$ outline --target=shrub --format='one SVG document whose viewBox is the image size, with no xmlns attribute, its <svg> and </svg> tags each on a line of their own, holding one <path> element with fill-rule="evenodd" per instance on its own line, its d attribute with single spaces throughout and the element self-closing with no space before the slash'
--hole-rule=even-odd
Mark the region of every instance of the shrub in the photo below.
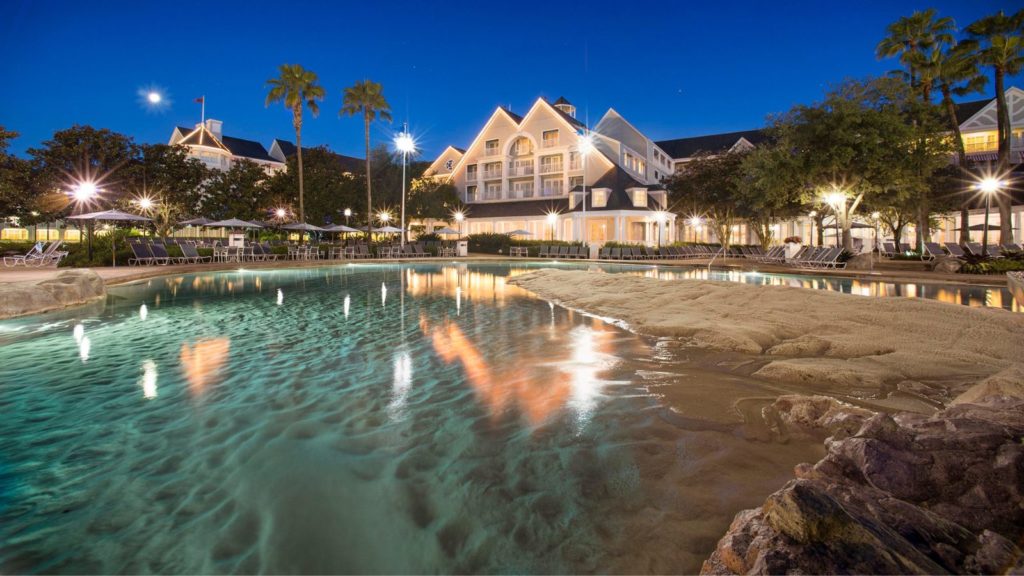
<svg viewBox="0 0 1024 576">
<path fill-rule="evenodd" d="M 10 254 L 25 255 L 35 244 L 35 242 L 25 241 L 5 241 L 0 243 L 0 255 L 5 254 Z M 44 242 L 42 243 L 46 244 L 48 243 Z"/>
<path fill-rule="evenodd" d="M 538 256 L 541 245 L 554 246 L 579 246 L 583 243 L 561 241 L 514 239 L 506 234 L 483 233 L 485 234 L 475 234 L 467 236 L 469 252 L 488 254 L 508 254 L 510 246 L 522 246 L 527 247 L 529 256 Z"/>
<path fill-rule="evenodd" d="M 973 256 L 967 256 L 966 261 L 960 269 L 958 273 L 971 274 L 1004 274 L 1011 271 L 1020 271 L 1024 270 L 1024 255 L 1017 253 L 998 259 L 989 257 L 985 258 Z"/>
</svg>

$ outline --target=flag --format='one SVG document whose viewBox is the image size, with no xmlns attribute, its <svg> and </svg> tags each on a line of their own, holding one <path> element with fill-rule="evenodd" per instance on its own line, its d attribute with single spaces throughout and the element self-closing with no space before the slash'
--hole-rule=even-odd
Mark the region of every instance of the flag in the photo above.
<svg viewBox="0 0 1024 576">
<path fill-rule="evenodd" d="M 204 97 L 199 97 L 195 99 L 195 103 L 200 103 L 200 104 L 204 103 Z"/>
</svg>

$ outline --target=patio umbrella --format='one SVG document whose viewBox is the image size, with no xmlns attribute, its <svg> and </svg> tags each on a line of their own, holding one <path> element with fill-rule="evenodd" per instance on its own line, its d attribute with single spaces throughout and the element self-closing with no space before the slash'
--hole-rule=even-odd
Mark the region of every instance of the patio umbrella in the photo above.
<svg viewBox="0 0 1024 576">
<path fill-rule="evenodd" d="M 304 222 L 297 222 L 283 226 L 280 228 L 287 230 L 305 232 L 321 232 L 326 229 Z M 302 235 L 300 233 L 300 242 L 304 242 Z"/>
<path fill-rule="evenodd" d="M 234 228 L 262 228 L 262 225 L 242 220 L 235 218 L 211 222 L 204 225 L 211 227 Z"/>
<path fill-rule="evenodd" d="M 460 234 L 460 232 L 449 227 L 445 227 L 443 228 L 434 230 L 435 234 L 443 235 Z"/>
<path fill-rule="evenodd" d="M 178 223 L 179 225 L 190 226 L 204 226 L 209 224 L 213 221 L 204 217 L 199 217 L 188 220 L 183 221 Z"/>
<path fill-rule="evenodd" d="M 532 233 L 526 230 L 520 229 L 518 229 L 508 233 L 509 236 L 530 236 L 533 234 Z"/>
<path fill-rule="evenodd" d="M 335 224 L 337 225 L 326 226 L 321 230 L 328 232 L 332 232 L 351 233 L 360 232 L 360 230 L 345 225 L 339 224 Z"/>
<path fill-rule="evenodd" d="M 153 219 L 143 216 L 124 212 L 117 210 L 109 210 L 70 216 L 67 219 L 80 220 L 113 222 L 132 221 L 139 222 L 146 221 L 150 221 Z M 111 234 L 112 258 L 112 266 L 116 268 L 116 237 Z M 91 235 L 90 233 L 89 244 L 89 256 L 91 260 Z"/>
<path fill-rule="evenodd" d="M 382 233 L 401 233 L 403 229 L 390 226 L 386 226 L 378 229 L 374 229 L 374 231 Z"/>
<path fill-rule="evenodd" d="M 986 227 L 985 224 L 976 224 L 968 227 L 968 230 L 973 231 L 984 231 Z M 999 230 L 1001 225 L 996 224 L 988 223 L 988 230 Z M 963 228 L 957 228 L 954 230 L 958 231 Z M 1017 229 L 1015 226 L 1013 229 Z"/>
</svg>

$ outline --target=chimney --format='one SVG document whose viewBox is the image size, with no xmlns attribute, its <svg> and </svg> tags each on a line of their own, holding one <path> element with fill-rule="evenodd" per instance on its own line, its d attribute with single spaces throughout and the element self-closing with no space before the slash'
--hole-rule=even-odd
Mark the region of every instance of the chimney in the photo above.
<svg viewBox="0 0 1024 576">
<path fill-rule="evenodd" d="M 209 132 L 218 140 L 222 140 L 222 126 L 223 122 L 219 120 L 213 119 L 206 119 L 206 127 Z"/>
</svg>

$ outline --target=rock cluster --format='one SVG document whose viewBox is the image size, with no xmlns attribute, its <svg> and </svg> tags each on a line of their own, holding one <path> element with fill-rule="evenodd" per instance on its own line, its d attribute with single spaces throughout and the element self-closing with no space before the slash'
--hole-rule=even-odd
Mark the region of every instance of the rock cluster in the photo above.
<svg viewBox="0 0 1024 576">
<path fill-rule="evenodd" d="M 1024 571 L 1024 556 L 1018 545 L 1024 534 L 1024 399 L 999 394 L 975 399 L 975 403 L 959 402 L 931 416 L 907 413 L 866 416 L 860 411 L 820 399 L 801 401 L 785 396 L 774 407 L 780 421 L 804 427 L 825 426 L 836 434 L 826 441 L 828 454 L 815 465 L 803 464 L 796 467 L 797 478 L 769 497 L 760 508 L 740 512 L 702 569 L 703 574 L 854 573 L 1000 573 Z M 854 434 L 847 434 L 848 427 L 859 419 L 862 423 Z"/>
<path fill-rule="evenodd" d="M 93 271 L 86 269 L 71 269 L 59 273 L 54 277 L 43 281 L 27 283 L 0 283 L 0 319 L 48 311 L 93 301 L 105 297 L 106 289 L 103 279 Z"/>
</svg>

